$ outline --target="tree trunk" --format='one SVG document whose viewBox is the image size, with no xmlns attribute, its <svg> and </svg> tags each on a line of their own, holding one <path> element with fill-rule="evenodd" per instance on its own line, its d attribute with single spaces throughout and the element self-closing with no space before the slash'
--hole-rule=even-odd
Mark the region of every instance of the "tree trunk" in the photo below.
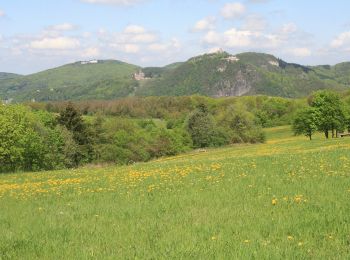
<svg viewBox="0 0 350 260">
<path fill-rule="evenodd" d="M 329 133 L 327 129 L 325 132 L 324 130 L 325 136 L 328 140 L 329 136 Z"/>
<path fill-rule="evenodd" d="M 309 138 L 311 142 L 312 139 L 312 135 L 310 133 Z"/>
<path fill-rule="evenodd" d="M 336 137 L 334 135 L 334 128 L 332 128 L 332 138 Z"/>
</svg>

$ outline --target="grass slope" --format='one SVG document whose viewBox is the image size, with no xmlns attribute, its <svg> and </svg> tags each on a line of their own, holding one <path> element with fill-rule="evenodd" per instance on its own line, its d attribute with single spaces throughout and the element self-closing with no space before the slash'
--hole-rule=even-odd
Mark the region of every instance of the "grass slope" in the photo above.
<svg viewBox="0 0 350 260">
<path fill-rule="evenodd" d="M 110 99 L 127 96 L 134 92 L 134 88 L 138 85 L 133 79 L 131 75 L 139 69 L 137 66 L 118 61 L 110 60 L 105 61 L 101 61 L 97 64 L 87 64 L 83 65 L 79 62 L 48 70 L 31 75 L 18 77 L 4 81 L 0 81 L 0 99 L 13 98 L 17 101 L 22 101 L 34 99 L 38 101 L 59 100 Z"/>
<path fill-rule="evenodd" d="M 80 169 L 51 172 L 0 175 L 0 233 L 0 259 L 16 258 L 71 259 L 101 258 L 140 259 L 167 259 L 171 258 L 200 259 L 218 258 L 224 259 L 347 259 L 350 254 L 350 211 L 350 138 L 325 140 L 319 135 L 311 142 L 302 137 L 293 137 L 287 126 L 267 130 L 269 142 L 259 145 L 243 145 L 211 150 L 201 153 L 193 153 L 125 167 L 88 167 Z"/>
</svg>

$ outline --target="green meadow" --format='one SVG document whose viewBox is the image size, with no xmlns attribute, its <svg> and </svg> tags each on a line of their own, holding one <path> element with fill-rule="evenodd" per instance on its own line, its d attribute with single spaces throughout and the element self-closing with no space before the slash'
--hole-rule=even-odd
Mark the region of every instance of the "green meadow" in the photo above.
<svg viewBox="0 0 350 260">
<path fill-rule="evenodd" d="M 322 135 L 316 135 L 311 142 L 305 137 L 293 137 L 289 126 L 266 129 L 267 140 L 266 144 L 248 145 L 234 145 L 223 148 L 202 150 L 176 156 L 128 166 L 87 166 L 79 169 L 48 172 L 5 174 L 0 175 L 0 259 L 206 259 L 348 259 L 350 255 L 350 138 L 343 138 L 326 140 Z"/>
</svg>

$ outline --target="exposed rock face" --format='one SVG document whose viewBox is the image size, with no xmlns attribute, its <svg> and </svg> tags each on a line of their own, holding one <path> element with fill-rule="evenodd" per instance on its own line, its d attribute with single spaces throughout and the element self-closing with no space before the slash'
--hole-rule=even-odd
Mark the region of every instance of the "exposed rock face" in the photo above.
<svg viewBox="0 0 350 260">
<path fill-rule="evenodd" d="M 254 80 L 252 81 L 248 79 L 246 73 L 241 70 L 239 70 L 233 78 L 234 79 L 226 80 L 222 80 L 218 82 L 215 86 L 215 89 L 217 89 L 217 93 L 215 95 L 216 97 L 235 96 L 240 96 L 244 95 L 248 93 L 252 90 Z"/>
</svg>

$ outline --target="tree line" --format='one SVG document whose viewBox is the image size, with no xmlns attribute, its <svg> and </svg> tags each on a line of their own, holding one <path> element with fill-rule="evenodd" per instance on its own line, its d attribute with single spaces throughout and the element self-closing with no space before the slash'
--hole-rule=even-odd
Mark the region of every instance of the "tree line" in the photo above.
<svg viewBox="0 0 350 260">
<path fill-rule="evenodd" d="M 315 93 L 308 98 L 308 106 L 298 111 L 293 122 L 293 130 L 296 135 L 305 135 L 311 140 L 314 133 L 318 131 L 323 133 L 328 140 L 330 133 L 332 138 L 338 137 L 338 133 L 346 131 L 350 132 L 350 106 L 349 99 L 342 100 L 339 94 L 335 92 L 324 90 Z"/>
<path fill-rule="evenodd" d="M 104 115 L 100 113 L 84 116 L 74 104 L 68 102 L 63 110 L 57 113 L 34 109 L 23 105 L 0 105 L 0 172 L 52 170 L 76 167 L 90 163 L 104 163 L 127 164 L 140 161 L 147 161 L 153 158 L 174 155 L 198 148 L 209 147 L 216 147 L 233 143 L 251 142 L 249 143 L 263 142 L 265 139 L 259 119 L 244 106 L 240 104 L 234 104 L 215 114 L 211 113 L 206 104 L 200 103 L 189 113 L 185 116 L 172 118 L 167 120 L 151 118 L 129 118 Z"/>
</svg>

